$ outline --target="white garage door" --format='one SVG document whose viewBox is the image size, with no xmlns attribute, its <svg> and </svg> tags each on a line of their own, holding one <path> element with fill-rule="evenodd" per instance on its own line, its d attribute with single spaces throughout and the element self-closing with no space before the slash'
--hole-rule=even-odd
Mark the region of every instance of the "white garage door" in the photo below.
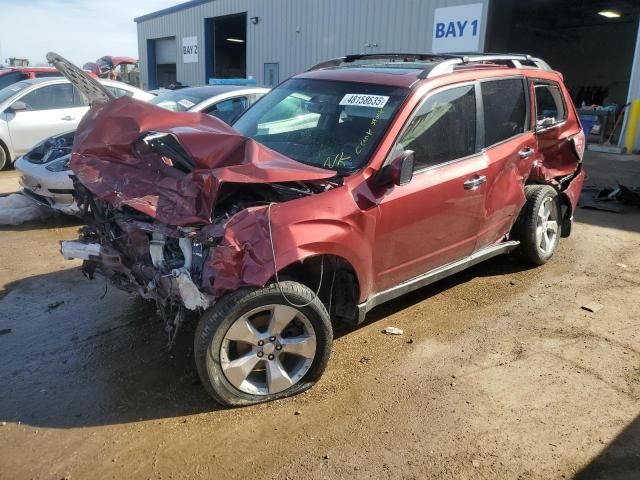
<svg viewBox="0 0 640 480">
<path fill-rule="evenodd" d="M 177 56 L 177 49 L 175 36 L 166 38 L 156 39 L 156 64 L 175 64 Z"/>
</svg>

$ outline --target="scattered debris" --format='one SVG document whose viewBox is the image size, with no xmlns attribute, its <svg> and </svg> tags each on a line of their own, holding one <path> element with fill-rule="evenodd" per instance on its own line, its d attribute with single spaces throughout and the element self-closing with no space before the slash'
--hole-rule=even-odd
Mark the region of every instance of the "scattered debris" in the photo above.
<svg viewBox="0 0 640 480">
<path fill-rule="evenodd" d="M 602 309 L 603 305 L 597 302 L 591 302 L 586 304 L 581 307 L 582 309 L 590 312 L 595 313 Z"/>
<path fill-rule="evenodd" d="M 12 332 L 12 329 L 8 328 L 6 329 L 0 329 L 0 335 L 4 335 L 8 334 Z"/>
<path fill-rule="evenodd" d="M 29 221 L 45 219 L 55 213 L 52 209 L 39 205 L 22 194 L 14 193 L 0 198 L 0 226 L 15 226 Z"/>
<path fill-rule="evenodd" d="M 596 186 L 584 186 L 579 204 L 583 208 L 595 209 L 617 213 L 624 213 L 624 208 L 620 205 L 631 205 L 640 207 L 640 189 L 627 187 L 618 183 L 617 188 L 606 187 L 604 188 Z"/>
<path fill-rule="evenodd" d="M 403 335 L 403 333 L 404 333 L 402 329 L 396 327 L 388 326 L 390 327 L 386 327 L 383 331 L 384 334 L 389 335 Z"/>
<path fill-rule="evenodd" d="M 363 364 L 368 364 L 371 359 L 371 358 L 364 356 L 358 361 Z"/>
<path fill-rule="evenodd" d="M 57 302 L 49 303 L 47 307 L 47 312 L 49 312 L 61 306 L 66 302 L 63 301 L 55 301 Z"/>
</svg>

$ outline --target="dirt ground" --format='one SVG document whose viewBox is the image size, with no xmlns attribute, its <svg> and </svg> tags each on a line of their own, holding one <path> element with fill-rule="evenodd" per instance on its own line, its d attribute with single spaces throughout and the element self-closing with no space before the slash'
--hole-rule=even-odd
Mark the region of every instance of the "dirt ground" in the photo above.
<svg viewBox="0 0 640 480">
<path fill-rule="evenodd" d="M 553 260 L 542 268 L 526 269 L 509 257 L 498 258 L 374 310 L 359 329 L 339 328 L 327 372 L 317 386 L 300 396 L 250 408 L 222 409 L 206 396 L 195 374 L 191 352 L 193 325 L 183 331 L 175 351 L 169 355 L 161 324 L 145 304 L 106 286 L 101 280 L 88 281 L 79 274 L 78 263 L 64 261 L 58 253 L 58 240 L 73 238 L 79 225 L 70 219 L 56 218 L 0 231 L 0 479 L 175 478 L 247 478 L 308 479 L 361 478 L 640 479 L 640 208 L 622 214 L 580 209 L 572 238 L 563 240 Z M 616 180 L 640 186 L 640 158 L 588 154 L 588 184 L 610 185 Z M 16 179 L 14 172 L 0 173 L 1 192 L 11 191 Z M 404 336 L 384 336 L 380 330 L 390 325 L 404 329 Z M 593 314 L 580 308 L 590 302 L 599 302 L 603 309 Z"/>
</svg>

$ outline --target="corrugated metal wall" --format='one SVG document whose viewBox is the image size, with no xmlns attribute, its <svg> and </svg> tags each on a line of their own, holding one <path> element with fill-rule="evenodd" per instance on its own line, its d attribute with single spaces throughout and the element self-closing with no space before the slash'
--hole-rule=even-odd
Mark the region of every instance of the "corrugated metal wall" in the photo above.
<svg viewBox="0 0 640 480">
<path fill-rule="evenodd" d="M 147 60 L 147 39 L 175 36 L 178 49 L 182 45 L 182 37 L 198 36 L 199 62 L 183 64 L 181 53 L 177 57 L 177 79 L 187 85 L 205 84 L 205 56 L 212 53 L 205 50 L 204 18 L 247 12 L 247 73 L 262 84 L 264 63 L 279 62 L 281 81 L 290 76 L 324 60 L 352 53 L 431 52 L 434 10 L 438 7 L 480 3 L 484 4 L 480 33 L 480 50 L 484 45 L 489 0 L 214 0 L 187 9 L 143 21 L 138 24 L 139 55 L 143 82 L 148 83 Z M 252 17 L 259 17 L 260 21 L 256 26 L 248 20 Z"/>
</svg>

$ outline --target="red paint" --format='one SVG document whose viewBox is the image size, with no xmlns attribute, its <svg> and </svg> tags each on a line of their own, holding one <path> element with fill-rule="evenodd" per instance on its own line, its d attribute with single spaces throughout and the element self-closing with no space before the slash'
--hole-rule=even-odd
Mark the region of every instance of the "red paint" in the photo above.
<svg viewBox="0 0 640 480">
<path fill-rule="evenodd" d="M 581 130 L 573 106 L 569 107 L 567 122 L 539 134 L 529 131 L 471 157 L 416 174 L 408 186 L 376 186 L 375 178 L 388 156 L 401 129 L 421 100 L 431 91 L 442 86 L 477 79 L 516 75 L 562 82 L 558 73 L 529 69 L 469 69 L 427 80 L 418 80 L 416 71 L 393 75 L 359 69 L 329 69 L 303 73 L 300 77 L 377 83 L 404 86 L 416 84 L 365 168 L 345 178 L 343 184 L 327 191 L 272 206 L 270 219 L 278 270 L 309 257 L 329 254 L 341 257 L 353 267 L 359 282 L 361 302 L 372 294 L 424 272 L 461 258 L 484 246 L 500 241 L 509 231 L 525 201 L 523 190 L 525 182 L 559 184 L 557 179 L 575 173 L 579 160 L 569 140 Z M 240 135 L 221 122 L 206 115 L 169 112 L 125 97 L 93 109 L 83 120 L 76 136 L 71 167 L 82 182 L 95 194 L 117 205 L 128 205 L 170 225 L 208 224 L 222 182 L 253 183 L 320 180 L 334 176 L 334 172 L 303 165 Z M 243 210 L 226 222 L 222 242 L 212 250 L 204 266 L 203 288 L 216 297 L 245 285 L 262 285 L 274 276 L 267 206 Z M 196 170 L 186 175 L 164 164 L 159 157 L 136 157 L 131 145 L 141 133 L 151 131 L 173 133 L 196 161 Z M 581 171 L 563 192 L 574 210 L 584 177 Z M 485 175 L 488 181 L 476 189 L 464 190 L 465 180 Z M 523 160 L 518 152 L 525 148 L 533 149 L 535 154 Z"/>
</svg>

